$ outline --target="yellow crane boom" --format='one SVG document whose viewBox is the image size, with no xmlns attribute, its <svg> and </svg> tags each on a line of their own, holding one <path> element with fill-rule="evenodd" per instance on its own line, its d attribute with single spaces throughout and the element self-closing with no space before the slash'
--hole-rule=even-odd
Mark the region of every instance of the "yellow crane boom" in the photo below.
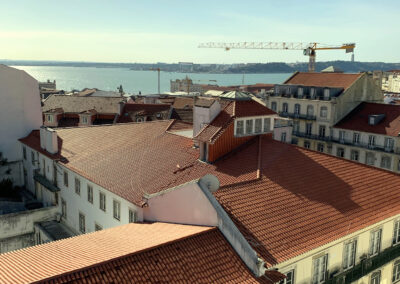
<svg viewBox="0 0 400 284">
<path fill-rule="evenodd" d="M 303 50 L 303 54 L 309 56 L 309 64 L 308 68 L 309 72 L 315 72 L 315 64 L 316 50 L 326 50 L 343 49 L 347 52 L 345 53 L 354 52 L 355 43 L 342 44 L 341 46 L 331 46 L 323 45 L 319 43 L 312 43 L 290 42 L 236 42 L 232 43 L 214 42 L 210 42 L 206 43 L 201 43 L 198 48 L 222 48 L 228 51 L 231 49 L 265 49 L 288 50 Z M 352 61 L 355 59 L 352 55 Z"/>
</svg>

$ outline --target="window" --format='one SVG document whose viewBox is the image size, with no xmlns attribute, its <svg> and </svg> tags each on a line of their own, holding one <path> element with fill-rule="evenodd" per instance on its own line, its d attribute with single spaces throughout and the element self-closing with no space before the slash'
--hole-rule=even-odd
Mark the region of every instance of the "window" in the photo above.
<svg viewBox="0 0 400 284">
<path fill-rule="evenodd" d="M 305 142 L 304 140 L 304 148 L 310 149 L 310 142 L 306 140 Z"/>
<path fill-rule="evenodd" d="M 344 143 L 345 137 L 345 131 L 339 131 L 339 141 L 342 143 Z"/>
<path fill-rule="evenodd" d="M 359 144 L 360 140 L 360 134 L 355 132 L 353 134 L 353 143 L 355 144 Z"/>
<path fill-rule="evenodd" d="M 282 112 L 287 113 L 288 111 L 288 104 L 287 103 L 283 103 L 282 108 Z"/>
<path fill-rule="evenodd" d="M 313 260 L 313 273 L 312 282 L 313 284 L 322 283 L 325 281 L 326 277 L 327 263 L 328 255 L 326 254 L 322 256 Z"/>
<path fill-rule="evenodd" d="M 118 220 L 120 220 L 120 202 L 115 200 L 113 200 L 113 217 Z"/>
<path fill-rule="evenodd" d="M 371 135 L 369 135 L 368 146 L 373 148 L 375 145 L 375 136 Z"/>
<path fill-rule="evenodd" d="M 375 158 L 374 153 L 370 152 L 367 152 L 366 155 L 366 164 L 368 165 L 372 165 L 372 167 L 375 163 Z"/>
<path fill-rule="evenodd" d="M 27 151 L 26 153 L 26 148 L 27 147 L 23 146 L 23 159 L 26 160 L 27 158 L 27 153 L 26 155 Z"/>
<path fill-rule="evenodd" d="M 271 129 L 271 125 L 270 120 L 272 119 L 268 118 L 264 118 L 264 127 L 263 131 L 264 130 L 263 132 L 269 132 Z"/>
<path fill-rule="evenodd" d="M 394 226 L 393 243 L 393 244 L 397 244 L 400 243 L 400 220 L 396 220 L 398 221 L 395 221 Z"/>
<path fill-rule="evenodd" d="M 300 125 L 299 121 L 295 120 L 297 121 L 293 121 L 293 132 L 295 132 L 295 133 L 300 131 Z"/>
<path fill-rule="evenodd" d="M 62 197 L 61 200 L 61 214 L 62 218 L 67 219 L 67 207 L 66 202 Z"/>
<path fill-rule="evenodd" d="M 351 150 L 351 160 L 356 161 L 360 160 L 359 159 L 359 151 L 355 150 Z"/>
<path fill-rule="evenodd" d="M 85 215 L 80 212 L 79 215 L 79 228 L 80 232 L 85 233 L 86 229 L 85 224 Z"/>
<path fill-rule="evenodd" d="M 394 140 L 391 138 L 385 138 L 384 144 L 385 146 L 385 151 L 392 151 L 393 149 L 394 144 Z"/>
<path fill-rule="evenodd" d="M 275 102 L 271 102 L 271 110 L 276 111 L 277 109 L 277 103 Z"/>
<path fill-rule="evenodd" d="M 346 269 L 353 267 L 355 263 L 356 248 L 357 242 L 356 240 L 344 244 L 343 261 L 343 268 Z"/>
<path fill-rule="evenodd" d="M 323 138 L 325 137 L 326 127 L 327 126 L 321 125 L 319 127 L 319 137 Z"/>
<path fill-rule="evenodd" d="M 82 122 L 83 124 L 87 124 L 88 122 L 88 117 L 86 116 L 82 116 Z"/>
<path fill-rule="evenodd" d="M 282 132 L 281 135 L 281 142 L 286 142 L 286 132 Z"/>
<path fill-rule="evenodd" d="M 160 113 L 156 113 L 156 118 L 162 118 L 162 114 Z"/>
<path fill-rule="evenodd" d="M 303 88 L 299 87 L 298 90 L 298 97 L 301 98 L 303 97 Z"/>
<path fill-rule="evenodd" d="M 392 281 L 393 283 L 399 281 L 400 279 L 400 260 L 398 260 L 394 262 L 393 271 Z"/>
<path fill-rule="evenodd" d="M 308 105 L 307 108 L 307 116 L 313 116 L 314 112 L 314 109 L 312 105 Z"/>
<path fill-rule="evenodd" d="M 128 213 L 129 215 L 129 223 L 133 223 L 136 222 L 136 212 L 133 210 L 131 209 L 130 208 Z"/>
<path fill-rule="evenodd" d="M 382 156 L 381 161 L 381 167 L 386 169 L 390 169 L 391 167 L 391 158 L 388 156 Z"/>
<path fill-rule="evenodd" d="M 262 129 L 262 120 L 260 117 L 259 119 L 255 119 L 255 133 L 261 133 Z"/>
<path fill-rule="evenodd" d="M 88 202 L 93 204 L 93 187 L 91 185 L 87 185 L 87 198 Z"/>
<path fill-rule="evenodd" d="M 345 148 L 337 148 L 337 157 L 342 157 L 343 159 L 344 156 L 344 152 L 345 154 L 344 149 Z"/>
<path fill-rule="evenodd" d="M 370 252 L 369 250 L 370 255 L 374 255 L 378 254 L 380 250 L 381 240 L 381 234 L 382 230 L 380 229 L 375 231 L 374 230 L 371 234 L 370 239 Z"/>
<path fill-rule="evenodd" d="M 95 231 L 99 231 L 103 229 L 102 226 L 96 223 L 95 224 Z"/>
<path fill-rule="evenodd" d="M 99 198 L 100 208 L 102 211 L 106 211 L 106 197 L 104 193 L 100 192 L 99 194 Z"/>
<path fill-rule="evenodd" d="M 292 144 L 297 145 L 298 145 L 298 139 L 296 138 L 292 138 Z"/>
<path fill-rule="evenodd" d="M 31 153 L 31 162 L 33 166 L 35 162 L 35 154 L 32 150 Z"/>
<path fill-rule="evenodd" d="M 316 92 L 315 88 L 311 88 L 310 91 L 310 95 L 312 99 L 315 98 Z"/>
<path fill-rule="evenodd" d="M 324 152 L 324 144 L 320 143 L 317 145 L 317 150 L 320 152 Z"/>
<path fill-rule="evenodd" d="M 312 123 L 306 123 L 306 135 L 311 135 L 312 133 Z"/>
<path fill-rule="evenodd" d="M 244 121 L 237 121 L 236 124 L 236 135 L 243 135 L 244 133 Z"/>
<path fill-rule="evenodd" d="M 321 106 L 320 113 L 320 117 L 325 118 L 327 117 L 327 113 L 328 111 L 327 107 L 323 106 L 322 108 Z"/>
<path fill-rule="evenodd" d="M 68 174 L 65 170 L 63 174 L 64 180 L 64 184 L 67 188 L 68 186 Z"/>
<path fill-rule="evenodd" d="M 293 284 L 294 282 L 294 270 L 292 270 L 288 272 L 284 275 L 286 275 L 286 279 L 280 281 L 279 284 Z"/>
<path fill-rule="evenodd" d="M 330 89 L 324 89 L 324 98 L 325 100 L 329 100 L 330 96 Z"/>
<path fill-rule="evenodd" d="M 248 119 L 247 121 L 246 119 L 246 134 L 252 134 L 253 132 L 253 121 L 252 119 Z"/>
<path fill-rule="evenodd" d="M 381 276 L 381 272 L 379 271 L 372 273 L 371 278 L 371 284 L 380 284 Z"/>
<path fill-rule="evenodd" d="M 50 114 L 46 115 L 47 121 L 49 122 L 53 122 L 53 115 L 48 115 Z"/>
<path fill-rule="evenodd" d="M 301 114 L 300 113 L 300 104 L 295 104 L 294 109 L 294 113 L 297 115 Z"/>
<path fill-rule="evenodd" d="M 75 190 L 76 194 L 80 195 L 80 180 L 77 178 L 75 178 Z"/>
</svg>

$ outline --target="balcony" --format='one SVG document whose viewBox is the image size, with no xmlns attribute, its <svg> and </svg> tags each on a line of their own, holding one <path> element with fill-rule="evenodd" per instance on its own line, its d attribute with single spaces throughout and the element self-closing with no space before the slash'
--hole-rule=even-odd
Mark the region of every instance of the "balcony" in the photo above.
<svg viewBox="0 0 400 284">
<path fill-rule="evenodd" d="M 33 177 L 35 181 L 39 182 L 39 183 L 50 191 L 53 192 L 57 192 L 61 190 L 54 184 L 54 183 L 50 181 L 44 176 L 40 174 L 38 170 L 35 170 L 35 172 L 34 177 Z"/>
<path fill-rule="evenodd" d="M 314 115 L 307 115 L 295 113 L 283 112 L 284 111 L 278 113 L 281 117 L 285 117 L 297 119 L 314 120 L 316 120 L 316 116 Z"/>
<path fill-rule="evenodd" d="M 400 246 L 393 246 L 386 249 L 377 255 L 376 256 L 362 259 L 359 263 L 352 268 L 343 272 L 337 273 L 332 276 L 324 283 L 329 284 L 341 284 L 352 283 L 367 275 L 377 269 L 389 263 L 395 259 L 400 256 Z"/>
<path fill-rule="evenodd" d="M 311 139 L 316 140 L 324 141 L 326 142 L 331 141 L 331 137 L 329 136 L 319 136 L 319 135 L 304 133 L 306 132 L 293 131 L 293 135 L 299 137 Z"/>
<path fill-rule="evenodd" d="M 367 144 L 369 143 L 357 142 L 353 142 L 353 140 L 348 139 L 344 139 L 332 138 L 332 142 L 334 142 L 340 144 L 351 146 L 363 148 L 370 150 L 383 152 L 386 153 L 393 153 L 400 154 L 400 147 L 397 147 L 395 150 L 394 147 L 388 147 L 373 145 Z"/>
</svg>

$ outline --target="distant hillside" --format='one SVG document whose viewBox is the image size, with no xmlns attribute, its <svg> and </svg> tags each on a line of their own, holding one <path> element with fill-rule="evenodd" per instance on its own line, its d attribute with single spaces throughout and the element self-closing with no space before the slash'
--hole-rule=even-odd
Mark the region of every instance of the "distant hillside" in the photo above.
<svg viewBox="0 0 400 284">
<path fill-rule="evenodd" d="M 128 68 L 132 70 L 149 70 L 152 68 L 159 68 L 163 71 L 170 72 L 197 73 L 284 73 L 291 73 L 295 71 L 308 71 L 308 63 L 304 62 L 300 63 L 284 63 L 280 62 L 270 63 L 258 63 L 236 64 L 195 64 L 182 66 L 178 63 L 112 63 L 90 62 L 74 62 L 52 61 L 36 61 L 14 60 L 0 60 L 0 64 L 20 66 L 56 66 L 79 67 L 114 68 Z M 346 72 L 354 72 L 380 70 L 385 71 L 393 69 L 400 69 L 400 63 L 366 62 L 334 61 L 329 61 L 325 62 L 316 62 L 316 71 L 320 71 L 332 65 Z"/>
</svg>

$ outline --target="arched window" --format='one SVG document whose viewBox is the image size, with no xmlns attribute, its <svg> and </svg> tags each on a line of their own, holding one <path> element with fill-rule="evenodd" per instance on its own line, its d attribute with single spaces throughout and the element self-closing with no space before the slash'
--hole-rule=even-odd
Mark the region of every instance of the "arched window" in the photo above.
<svg viewBox="0 0 400 284">
<path fill-rule="evenodd" d="M 327 116 L 327 114 L 328 110 L 326 106 L 322 106 L 320 109 L 320 117 L 326 118 Z"/>
<path fill-rule="evenodd" d="M 312 105 L 308 105 L 307 108 L 307 116 L 312 116 L 314 113 L 314 109 Z"/>
</svg>

